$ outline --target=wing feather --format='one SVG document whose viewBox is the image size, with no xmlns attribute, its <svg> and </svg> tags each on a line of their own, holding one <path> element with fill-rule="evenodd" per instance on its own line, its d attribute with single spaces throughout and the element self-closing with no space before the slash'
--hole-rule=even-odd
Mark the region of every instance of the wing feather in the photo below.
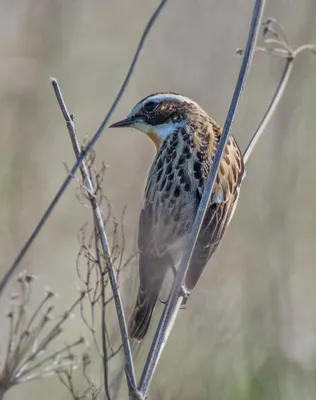
<svg viewBox="0 0 316 400">
<path fill-rule="evenodd" d="M 211 199 L 211 203 L 208 209 L 203 223 L 186 277 L 186 285 L 190 291 L 196 284 L 204 268 L 219 244 L 233 215 L 238 201 L 240 185 L 244 174 L 244 166 L 242 156 L 239 147 L 232 136 L 228 142 L 216 179 Z M 205 168 L 205 173 L 204 180 L 206 181 L 210 168 L 210 163 Z M 199 204 L 202 194 L 202 189 L 199 193 Z"/>
</svg>

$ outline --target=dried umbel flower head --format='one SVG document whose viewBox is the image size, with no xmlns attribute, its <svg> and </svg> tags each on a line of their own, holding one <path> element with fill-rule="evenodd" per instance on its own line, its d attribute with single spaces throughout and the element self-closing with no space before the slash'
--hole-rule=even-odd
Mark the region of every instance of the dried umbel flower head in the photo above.
<svg viewBox="0 0 316 400">
<path fill-rule="evenodd" d="M 25 272 L 20 274 L 16 280 L 17 290 L 11 294 L 10 303 L 10 309 L 6 316 L 7 318 L 9 331 L 6 349 L 1 348 L 0 369 L 0 392 L 4 393 L 8 389 L 13 386 L 23 382 L 51 375 L 58 373 L 62 369 L 68 367 L 75 367 L 82 362 L 73 354 L 73 348 L 84 343 L 84 339 L 80 337 L 72 343 L 67 345 L 60 349 L 53 348 L 50 352 L 51 345 L 54 341 L 63 331 L 63 325 L 70 316 L 75 308 L 85 296 L 85 292 L 81 292 L 78 299 L 64 312 L 62 316 L 55 320 L 51 316 L 54 307 L 52 301 L 55 297 L 54 291 L 48 290 L 46 291 L 43 298 L 32 312 L 28 310 L 35 277 Z"/>
</svg>

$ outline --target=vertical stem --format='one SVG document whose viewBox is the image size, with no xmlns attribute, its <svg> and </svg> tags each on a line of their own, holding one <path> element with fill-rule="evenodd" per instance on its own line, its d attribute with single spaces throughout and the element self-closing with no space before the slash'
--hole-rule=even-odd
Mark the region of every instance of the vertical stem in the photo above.
<svg viewBox="0 0 316 400">
<path fill-rule="evenodd" d="M 94 195 L 94 187 L 87 167 L 85 162 L 81 162 L 80 169 L 84 183 L 88 190 L 89 199 L 91 203 L 102 247 L 108 270 L 109 277 L 114 299 L 120 330 L 125 359 L 125 372 L 127 379 L 129 390 L 135 391 L 137 386 L 129 339 L 128 337 L 127 328 L 124 311 L 114 267 L 112 263 L 110 250 L 105 230 L 102 214 L 97 200 Z M 66 122 L 67 128 L 69 132 L 74 151 L 77 159 L 80 159 L 81 150 L 76 135 L 74 123 L 67 109 L 57 82 L 55 79 L 52 79 L 52 83 L 57 99 L 59 105 Z"/>
</svg>

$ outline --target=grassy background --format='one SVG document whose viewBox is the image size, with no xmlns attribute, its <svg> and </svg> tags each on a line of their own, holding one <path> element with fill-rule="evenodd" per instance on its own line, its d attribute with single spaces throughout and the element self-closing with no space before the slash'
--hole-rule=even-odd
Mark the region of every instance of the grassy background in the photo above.
<svg viewBox="0 0 316 400">
<path fill-rule="evenodd" d="M 181 312 L 152 385 L 151 399 L 262 400 L 266 399 L 307 400 L 316 398 L 316 293 L 315 289 L 316 227 L 315 203 L 316 199 L 315 116 L 316 93 L 315 58 L 305 54 L 297 60 L 291 81 L 280 106 L 248 164 L 237 213 L 221 245 L 191 297 L 186 311 Z M 34 227 L 65 177 L 64 160 L 71 166 L 74 158 L 65 126 L 49 83 L 50 75 L 58 79 L 68 106 L 75 115 L 79 137 L 92 136 L 103 118 L 120 86 L 145 24 L 156 6 L 158 1 L 124 0 L 32 0 L 16 1 L 0 0 L 0 228 L 1 274 L 6 269 Z M 113 121 L 125 116 L 139 99 L 155 91 L 177 91 L 199 102 L 219 124 L 223 124 L 240 65 L 234 49 L 244 46 L 254 1 L 170 0 L 149 37 L 136 70 L 124 96 L 113 117 Z M 34 298 L 41 298 L 44 286 L 48 285 L 59 292 L 59 310 L 75 298 L 78 282 L 74 266 L 78 250 L 77 231 L 90 217 L 90 212 L 76 201 L 76 186 L 72 184 L 21 265 L 41 277 Z M 139 132 L 128 130 L 105 130 L 96 147 L 98 158 L 110 166 L 105 177 L 104 189 L 113 207 L 113 214 L 119 216 L 127 203 L 125 226 L 127 241 L 126 256 L 136 250 L 137 223 L 146 176 L 155 152 L 153 144 Z M 255 58 L 233 131 L 241 147 L 245 147 L 265 110 L 282 72 L 283 61 L 258 53 Z M 294 45 L 316 42 L 316 2 L 312 0 L 267 2 L 265 17 L 275 17 L 282 23 Z M 7 399 L 66 399 L 70 396 L 54 377 L 11 389 Z M 136 265 L 131 265 L 128 271 L 125 299 L 127 308 L 133 304 L 137 282 Z M 82 323 L 78 314 L 69 325 L 67 340 L 83 332 Z M 149 343 L 145 342 L 139 353 L 137 368 L 139 372 Z M 95 380 L 101 376 L 96 358 Z M 5 300 L 1 301 L 1 316 L 6 310 Z"/>
</svg>

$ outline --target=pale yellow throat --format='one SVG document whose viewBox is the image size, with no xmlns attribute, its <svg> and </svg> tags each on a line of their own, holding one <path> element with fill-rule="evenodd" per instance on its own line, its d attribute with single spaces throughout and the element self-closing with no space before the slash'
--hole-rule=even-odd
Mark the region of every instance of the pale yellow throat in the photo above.
<svg viewBox="0 0 316 400">
<path fill-rule="evenodd" d="M 158 150 L 162 142 L 162 138 L 161 137 L 157 135 L 157 133 L 152 130 L 149 130 L 147 133 L 147 135 L 154 143 L 157 149 Z"/>
</svg>

